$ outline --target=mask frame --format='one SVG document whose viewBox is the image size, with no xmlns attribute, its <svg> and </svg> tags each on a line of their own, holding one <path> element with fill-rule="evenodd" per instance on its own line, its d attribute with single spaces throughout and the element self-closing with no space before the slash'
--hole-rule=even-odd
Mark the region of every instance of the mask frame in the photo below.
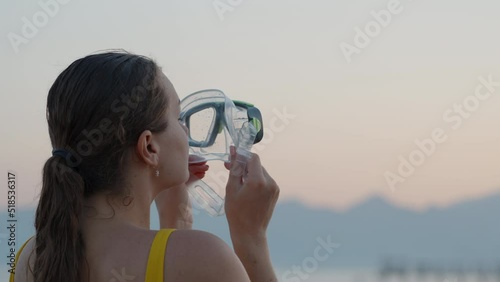
<svg viewBox="0 0 500 282">
<path fill-rule="evenodd" d="M 224 127 L 229 128 L 225 115 L 225 101 L 207 101 L 181 112 L 180 119 L 186 126 L 189 131 L 189 146 L 201 148 L 212 146 L 217 138 L 217 135 L 221 133 Z M 198 141 L 193 139 L 191 135 L 191 117 L 195 114 L 210 108 L 215 109 L 215 116 L 211 124 L 206 137 L 205 140 Z M 262 115 L 259 109 L 252 104 L 237 100 L 231 100 L 237 108 L 241 110 L 246 110 L 248 122 L 252 124 L 257 130 L 257 134 L 253 145 L 258 143 L 262 140 L 264 133 Z M 221 90 L 215 89 L 208 89 L 195 92 L 189 95 L 181 101 L 181 106 L 185 100 L 193 99 L 196 96 L 204 93 L 213 92 L 224 94 Z"/>
</svg>

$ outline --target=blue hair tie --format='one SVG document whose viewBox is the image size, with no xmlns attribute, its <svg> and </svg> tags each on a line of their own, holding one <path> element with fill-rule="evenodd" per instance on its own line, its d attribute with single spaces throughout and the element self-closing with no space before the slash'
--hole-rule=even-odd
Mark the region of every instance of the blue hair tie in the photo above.
<svg viewBox="0 0 500 282">
<path fill-rule="evenodd" d="M 52 151 L 52 155 L 55 156 L 59 156 L 65 159 L 66 159 L 69 153 L 69 152 L 64 149 L 55 149 Z"/>
<path fill-rule="evenodd" d="M 77 165 L 73 165 L 69 164 L 68 156 L 71 156 L 71 153 L 64 149 L 53 149 L 52 154 L 54 156 L 59 156 L 63 158 L 64 158 L 66 165 L 70 166 L 73 170 L 79 173 L 79 167 L 78 169 Z"/>
</svg>

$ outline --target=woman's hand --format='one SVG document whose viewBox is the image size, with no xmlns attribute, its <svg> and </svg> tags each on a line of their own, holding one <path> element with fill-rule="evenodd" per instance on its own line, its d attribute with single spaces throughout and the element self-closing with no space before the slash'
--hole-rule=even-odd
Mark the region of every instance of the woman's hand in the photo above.
<svg viewBox="0 0 500 282">
<path fill-rule="evenodd" d="M 225 209 L 234 249 L 240 259 L 245 267 L 252 281 L 277 281 L 271 263 L 266 234 L 267 228 L 272 216 L 279 194 L 279 187 L 261 164 L 258 155 L 252 154 L 251 158 L 247 162 L 245 171 L 242 170 L 241 164 L 235 161 L 236 153 L 234 147 L 231 150 L 231 163 L 225 166 L 230 169 L 230 174 L 226 189 Z"/>
<path fill-rule="evenodd" d="M 187 190 L 187 188 L 192 182 L 203 178 L 209 167 L 202 158 L 194 155 L 189 155 L 189 166 L 190 176 L 187 182 L 183 184 L 169 188 L 163 191 L 154 199 L 158 210 L 160 221 L 160 228 L 191 229 L 193 224 L 192 209 Z"/>
<path fill-rule="evenodd" d="M 279 196 L 279 187 L 261 164 L 258 155 L 253 153 L 246 166 L 246 172 L 241 177 L 241 164 L 234 161 L 236 152 L 232 146 L 231 151 L 231 164 L 226 164 L 226 168 L 230 168 L 230 174 L 226 189 L 226 196 L 225 209 L 227 218 L 232 234 L 239 236 L 265 238 L 267 227 L 270 221 L 277 201 Z"/>
</svg>

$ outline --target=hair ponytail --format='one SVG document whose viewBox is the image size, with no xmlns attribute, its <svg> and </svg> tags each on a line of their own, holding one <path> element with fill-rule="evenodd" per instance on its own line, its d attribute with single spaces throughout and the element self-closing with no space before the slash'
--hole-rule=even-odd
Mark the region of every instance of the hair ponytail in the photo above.
<svg viewBox="0 0 500 282">
<path fill-rule="evenodd" d="M 84 203 L 84 181 L 77 171 L 67 165 L 65 160 L 59 156 L 53 156 L 47 160 L 43 169 L 43 184 L 35 219 L 36 237 L 36 256 L 33 274 L 35 282 L 65 282 L 69 281 L 80 282 L 82 278 L 84 255 L 85 251 L 80 219 Z"/>
</svg>

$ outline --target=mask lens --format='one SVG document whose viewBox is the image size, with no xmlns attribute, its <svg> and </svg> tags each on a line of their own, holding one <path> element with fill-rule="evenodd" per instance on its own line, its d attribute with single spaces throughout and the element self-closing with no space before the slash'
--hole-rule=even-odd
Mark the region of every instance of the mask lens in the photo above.
<svg viewBox="0 0 500 282">
<path fill-rule="evenodd" d="M 187 124 L 189 131 L 189 138 L 192 144 L 198 147 L 207 147 L 211 140 L 213 136 L 214 129 L 216 121 L 216 111 L 213 107 L 209 107 L 201 110 L 192 114 L 188 119 Z"/>
</svg>

